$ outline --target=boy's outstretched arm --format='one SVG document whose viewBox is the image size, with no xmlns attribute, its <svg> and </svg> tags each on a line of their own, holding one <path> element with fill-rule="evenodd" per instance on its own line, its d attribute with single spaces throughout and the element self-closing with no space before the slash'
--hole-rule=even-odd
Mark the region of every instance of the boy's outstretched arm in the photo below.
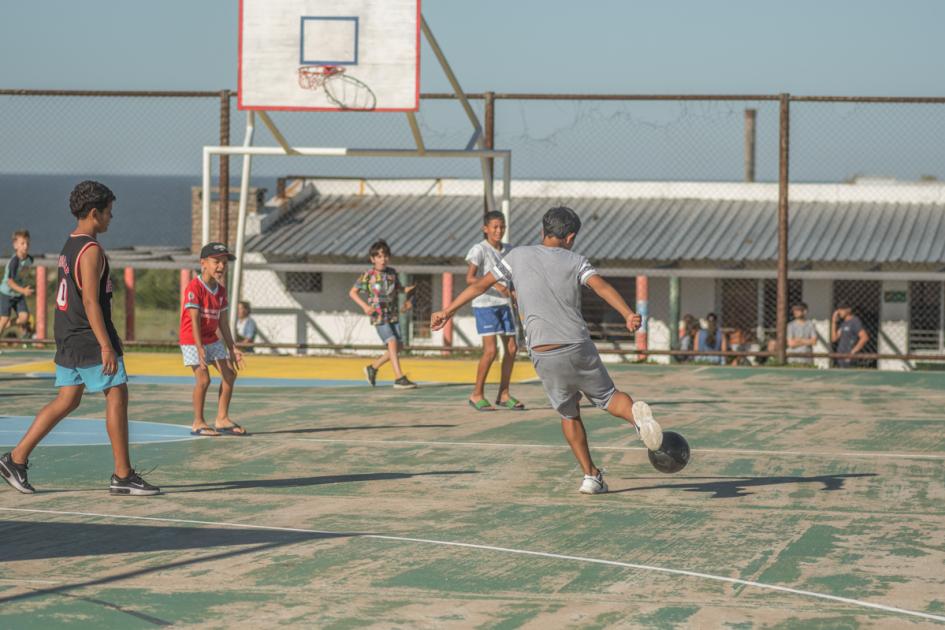
<svg viewBox="0 0 945 630">
<path fill-rule="evenodd" d="M 369 315 L 373 312 L 373 308 L 365 301 L 360 297 L 359 289 L 355 286 L 350 289 L 349 293 L 349 297 L 356 303 L 357 303 L 362 310 L 365 314 Z"/>
<path fill-rule="evenodd" d="M 431 318 L 431 330 L 440 330 L 455 313 L 456 311 L 476 297 L 484 293 L 498 281 L 491 271 L 467 287 L 456 297 L 448 308 L 432 313 Z"/>
<path fill-rule="evenodd" d="M 600 297 L 619 313 L 625 320 L 627 328 L 631 332 L 636 331 L 642 324 L 642 317 L 634 312 L 613 286 L 599 275 L 593 275 L 587 281 L 587 285 Z"/>
</svg>

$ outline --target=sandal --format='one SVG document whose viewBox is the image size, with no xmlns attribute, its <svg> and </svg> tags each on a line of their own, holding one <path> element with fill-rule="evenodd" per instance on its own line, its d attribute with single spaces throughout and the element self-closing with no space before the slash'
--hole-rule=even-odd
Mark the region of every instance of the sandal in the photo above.
<svg viewBox="0 0 945 630">
<path fill-rule="evenodd" d="M 208 426 L 204 426 L 196 429 L 192 429 L 190 433 L 192 436 L 213 437 L 217 437 L 220 435 L 219 430 L 216 430 Z"/>
<path fill-rule="evenodd" d="M 478 401 L 474 402 L 471 400 L 467 400 L 468 404 L 473 407 L 477 411 L 483 412 L 486 411 L 493 411 L 494 409 L 485 398 Z"/>
<path fill-rule="evenodd" d="M 242 427 L 236 423 L 232 423 L 232 425 L 225 427 L 214 427 L 214 429 L 222 435 L 247 436 L 248 432 Z"/>
<path fill-rule="evenodd" d="M 506 401 L 502 401 L 497 398 L 495 403 L 496 407 L 504 409 L 517 411 L 521 411 L 525 410 L 525 405 L 515 398 L 511 396 Z"/>
</svg>

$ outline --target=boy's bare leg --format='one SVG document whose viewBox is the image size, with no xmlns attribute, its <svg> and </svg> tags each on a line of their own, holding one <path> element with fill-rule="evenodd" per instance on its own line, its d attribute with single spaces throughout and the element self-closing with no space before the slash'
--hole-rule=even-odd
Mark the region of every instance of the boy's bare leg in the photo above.
<svg viewBox="0 0 945 630">
<path fill-rule="evenodd" d="M 30 454 L 43 438 L 64 418 L 78 407 L 84 391 L 84 385 L 60 387 L 56 398 L 42 408 L 23 437 L 11 453 L 13 462 L 19 464 L 26 463 Z"/>
<path fill-rule="evenodd" d="M 30 336 L 31 332 L 28 313 L 24 312 L 20 312 L 18 316 L 16 324 L 20 328 L 21 334 L 24 338 Z"/>
<path fill-rule="evenodd" d="M 502 402 L 507 401 L 510 397 L 510 384 L 511 374 L 514 367 L 515 358 L 517 351 L 517 342 L 515 337 L 510 335 L 503 335 L 502 340 L 505 347 L 505 352 L 501 366 L 501 376 L 499 394 L 498 399 Z"/>
<path fill-rule="evenodd" d="M 11 319 L 7 316 L 3 316 L 1 317 L 0 318 L 0 335 L 3 335 L 2 334 L 9 324 Z"/>
<path fill-rule="evenodd" d="M 387 342 L 388 350 L 385 354 L 389 356 L 395 374 L 395 378 L 400 378 L 404 376 L 399 361 L 398 352 L 401 346 L 400 341 L 395 338 L 390 340 Z"/>
<path fill-rule="evenodd" d="M 562 418 L 561 423 L 563 433 L 582 469 L 585 475 L 597 475 L 599 470 L 593 463 L 589 450 L 586 433 L 583 423 L 580 417 L 572 419 L 566 418 Z"/>
<path fill-rule="evenodd" d="M 128 406 L 128 390 L 126 384 L 106 389 L 104 393 L 106 400 L 106 427 L 112 447 L 115 470 L 115 475 L 121 478 L 127 477 L 131 471 L 131 466 L 129 452 L 129 439 L 127 410 Z"/>
<path fill-rule="evenodd" d="M 204 415 L 205 398 L 211 382 L 209 371 L 208 367 L 192 366 L 195 378 L 195 384 L 192 396 L 194 412 L 194 417 L 192 425 L 192 429 L 196 431 L 200 429 L 211 429 L 207 424 Z"/>
<path fill-rule="evenodd" d="M 236 375 L 227 362 L 223 361 L 217 361 L 217 367 L 220 372 L 222 381 L 219 390 L 218 410 L 215 422 L 215 428 L 219 429 L 234 426 L 235 423 L 229 417 L 228 412 L 233 392 Z"/>
<path fill-rule="evenodd" d="M 390 350 L 388 349 L 379 357 L 371 364 L 374 369 L 378 369 L 390 360 L 391 356 Z M 390 344 L 388 341 L 388 347 Z"/>
<path fill-rule="evenodd" d="M 483 346 L 483 352 L 480 358 L 477 368 L 476 380 L 473 392 L 469 399 L 474 403 L 484 399 L 484 390 L 485 382 L 492 364 L 497 356 L 497 350 L 496 335 L 482 336 Z"/>
<path fill-rule="evenodd" d="M 612 415 L 622 419 L 636 426 L 632 412 L 633 400 L 629 395 L 621 391 L 617 391 L 610 400 L 606 410 Z"/>
<path fill-rule="evenodd" d="M 662 441 L 662 430 L 659 424 L 655 421 L 648 405 L 644 402 L 634 402 L 630 396 L 623 392 L 617 391 L 608 403 L 607 410 L 610 414 L 622 419 L 632 424 L 638 431 L 646 447 L 652 450 L 658 449 Z M 634 407 L 638 408 L 634 416 Z"/>
</svg>

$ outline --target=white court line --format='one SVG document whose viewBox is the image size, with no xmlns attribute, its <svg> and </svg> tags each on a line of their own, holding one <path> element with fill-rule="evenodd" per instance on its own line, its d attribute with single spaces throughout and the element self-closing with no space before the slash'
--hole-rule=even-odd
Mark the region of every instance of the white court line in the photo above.
<svg viewBox="0 0 945 630">
<path fill-rule="evenodd" d="M 27 579 L 14 579 L 0 578 L 0 582 L 9 582 L 18 584 L 21 583 L 53 584 L 59 584 L 63 582 L 56 580 L 49 580 Z"/>
<path fill-rule="evenodd" d="M 870 602 L 781 586 L 699 572 L 648 565 L 545 552 L 459 542 L 368 533 L 328 531 L 307 529 L 224 522 L 203 521 L 199 520 L 66 511 L 0 507 L 2 511 L 25 513 L 92 517 L 97 518 L 164 522 L 273 531 L 366 538 L 471 549 L 610 566 L 699 578 L 708 580 L 781 592 L 847 604 L 877 610 L 944 622 L 945 616 L 937 615 Z"/>
<path fill-rule="evenodd" d="M 841 452 L 729 449 L 691 449 L 696 453 L 775 455 L 784 455 L 802 457 L 827 457 L 907 459 L 921 459 L 940 461 L 945 460 L 945 455 L 927 454 L 868 452 Z M 290 440 L 323 443 L 356 444 L 382 444 L 396 446 L 437 446 L 460 447 L 509 448 L 525 448 L 563 450 L 571 450 L 567 444 L 556 445 L 525 443 L 492 443 L 470 442 L 431 441 L 379 440 L 314 438 L 300 437 Z M 593 450 L 618 451 L 646 451 L 645 447 L 601 446 L 594 446 Z M 287 442 L 281 438 L 268 438 L 261 438 L 270 441 L 277 440 Z"/>
</svg>

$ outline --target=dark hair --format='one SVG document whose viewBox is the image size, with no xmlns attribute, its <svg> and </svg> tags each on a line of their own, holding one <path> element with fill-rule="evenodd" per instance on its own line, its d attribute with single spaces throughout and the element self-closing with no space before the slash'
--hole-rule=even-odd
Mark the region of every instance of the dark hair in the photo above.
<svg viewBox="0 0 945 630">
<path fill-rule="evenodd" d="M 244 301 L 239 301 L 237 305 L 242 306 L 246 309 L 247 313 L 251 313 L 251 307 L 250 302 L 243 300 Z"/>
<path fill-rule="evenodd" d="M 500 220 L 505 224 L 505 217 L 503 213 L 499 211 L 488 211 L 483 216 L 483 226 L 487 225 L 493 220 Z"/>
<path fill-rule="evenodd" d="M 571 208 L 560 206 L 549 209 L 543 216 L 542 223 L 543 232 L 545 236 L 551 236 L 563 239 L 569 234 L 577 234 L 581 227 L 581 220 Z"/>
<path fill-rule="evenodd" d="M 117 198 L 108 187 L 96 181 L 86 180 L 77 184 L 71 193 L 69 203 L 72 214 L 79 219 L 86 218 L 92 209 L 103 210 Z"/>
<path fill-rule="evenodd" d="M 792 308 L 798 308 L 806 310 L 808 310 L 808 305 L 804 302 L 799 302 L 795 304 L 794 304 Z"/>
<path fill-rule="evenodd" d="M 24 230 L 18 230 L 13 232 L 11 240 L 15 241 L 16 239 L 21 238 L 28 240 L 31 238 L 28 230 L 22 229 Z"/>
<path fill-rule="evenodd" d="M 852 310 L 852 308 L 848 302 L 840 302 L 838 306 L 837 305 L 837 310 Z"/>
<path fill-rule="evenodd" d="M 383 239 L 379 239 L 370 246 L 369 252 L 369 257 L 372 258 L 379 253 L 385 252 L 388 257 L 392 256 L 391 255 L 391 251 L 389 246 L 387 242 Z"/>
</svg>

